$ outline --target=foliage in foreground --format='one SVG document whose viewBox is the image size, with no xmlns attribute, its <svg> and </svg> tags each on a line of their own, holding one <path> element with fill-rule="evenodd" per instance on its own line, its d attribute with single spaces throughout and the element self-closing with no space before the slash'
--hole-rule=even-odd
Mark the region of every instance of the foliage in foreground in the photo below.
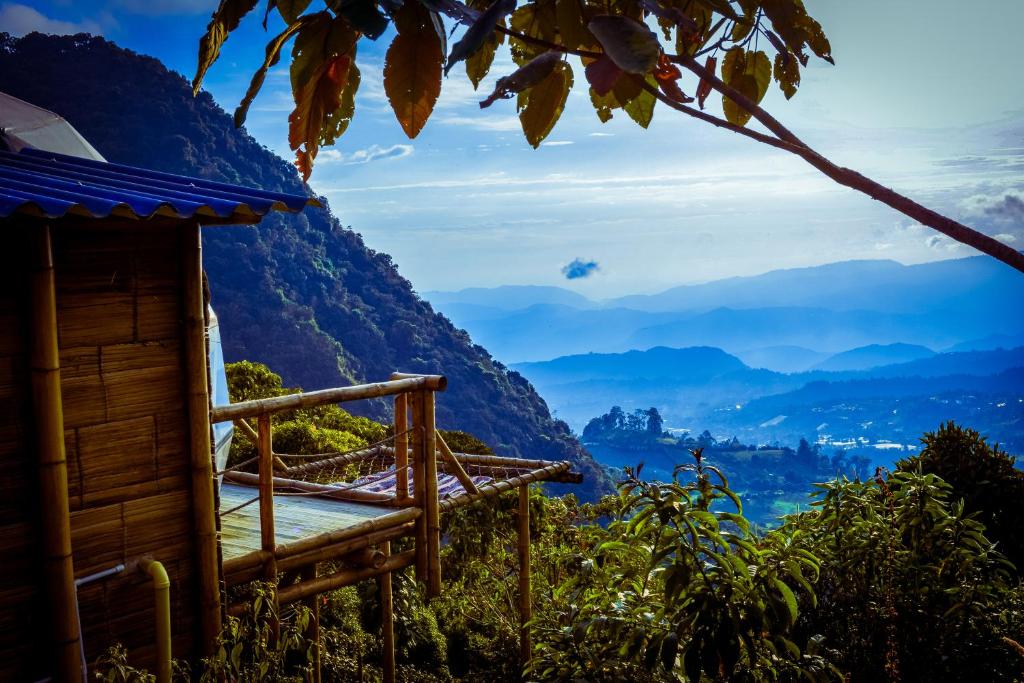
<svg viewBox="0 0 1024 683">
<path fill-rule="evenodd" d="M 753 532 L 726 478 L 695 451 L 693 462 L 677 466 L 669 483 L 645 482 L 638 471 L 628 472 L 618 494 L 595 505 L 581 505 L 571 496 L 550 498 L 537 491 L 530 493 L 534 659 L 527 673 L 532 681 L 829 681 L 966 680 L 1011 681 L 1024 679 L 1024 594 L 1016 568 L 1001 555 L 972 504 L 984 505 L 991 480 L 961 477 L 955 487 L 921 466 L 952 468 L 956 471 L 996 471 L 1013 481 L 1016 471 L 1004 471 L 1005 455 L 987 447 L 977 433 L 948 425 L 925 437 L 926 455 L 864 481 L 839 480 L 819 485 L 809 511 L 789 517 L 779 529 L 760 535 Z M 516 497 L 508 495 L 446 516 L 442 567 L 446 591 L 429 604 L 408 573 L 395 574 L 397 655 L 403 681 L 520 681 L 516 596 Z M 325 681 L 370 681 L 380 676 L 380 607 L 374 581 L 328 593 L 322 608 L 322 667 Z M 203 679 L 302 680 L 311 646 L 302 635 L 307 614 L 299 608 L 285 622 L 282 641 L 272 647 L 258 613 L 228 624 L 219 656 L 204 663 Z M 125 672 L 123 658 L 106 673 Z M 107 680 L 145 680 L 115 676 Z"/>
</svg>

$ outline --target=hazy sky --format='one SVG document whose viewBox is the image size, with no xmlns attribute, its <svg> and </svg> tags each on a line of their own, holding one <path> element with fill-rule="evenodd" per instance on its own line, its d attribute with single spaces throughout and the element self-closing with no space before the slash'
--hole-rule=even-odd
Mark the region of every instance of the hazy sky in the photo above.
<svg viewBox="0 0 1024 683">
<path fill-rule="evenodd" d="M 507 52 L 501 54 L 480 93 L 474 93 L 460 66 L 453 70 L 430 122 L 415 141 L 406 140 L 383 94 L 380 67 L 391 33 L 358 54 L 363 76 L 353 125 L 337 147 L 321 152 L 311 185 L 327 196 L 335 213 L 377 249 L 390 253 L 419 291 L 505 284 L 560 284 L 594 297 L 664 289 L 672 285 L 853 258 L 891 258 L 908 264 L 971 253 L 870 199 L 836 185 L 794 157 L 659 107 L 650 128 L 644 132 L 622 113 L 603 126 L 590 107 L 579 62 L 573 64 L 577 85 L 560 122 L 540 150 L 532 150 L 522 137 L 513 99 L 480 111 L 478 104 L 495 78 L 512 69 Z M 764 104 L 819 152 L 1024 249 L 1024 85 L 1017 31 L 1024 21 L 1022 0 L 856 0 L 804 0 L 831 39 L 837 66 L 813 61 L 795 98 L 787 102 L 774 85 Z M 22 3 L 0 1 L 0 31 L 98 32 L 123 46 L 154 56 L 190 78 L 194 70 L 197 44 L 215 0 L 52 0 Z M 265 35 L 255 11 L 229 40 L 205 85 L 228 112 L 234 109 L 279 22 Z M 248 130 L 260 141 L 287 158 L 286 119 L 292 105 L 285 63 L 271 74 L 249 117 Z M 576 259 L 599 264 L 588 276 L 567 280 L 565 266 Z"/>
</svg>

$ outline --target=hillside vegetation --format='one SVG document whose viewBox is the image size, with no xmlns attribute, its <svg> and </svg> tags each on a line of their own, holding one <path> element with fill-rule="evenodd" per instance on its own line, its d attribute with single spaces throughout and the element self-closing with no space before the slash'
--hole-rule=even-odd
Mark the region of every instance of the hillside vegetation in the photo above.
<svg viewBox="0 0 1024 683">
<path fill-rule="evenodd" d="M 450 388 L 437 402 L 440 426 L 472 432 L 503 455 L 573 461 L 584 473 L 586 483 L 577 490 L 590 499 L 611 488 L 608 479 L 561 422 L 552 418 L 543 399 L 523 377 L 505 367 L 419 297 L 388 256 L 368 248 L 358 233 L 344 227 L 328 209 L 307 209 L 300 215 L 273 214 L 256 227 L 215 228 L 204 232 L 204 259 L 222 332 L 227 360 L 254 360 L 269 363 L 289 384 L 311 389 L 385 379 L 394 371 L 447 374 Z M 167 70 L 159 61 L 124 50 L 101 38 L 87 36 L 57 37 L 34 34 L 18 39 L 0 33 L 0 90 L 65 116 L 109 161 L 283 192 L 308 193 L 292 166 L 234 127 L 231 118 L 204 92 L 194 99 L 184 78 Z M 387 406 L 380 403 L 352 407 L 378 418 L 386 416 Z"/>
</svg>

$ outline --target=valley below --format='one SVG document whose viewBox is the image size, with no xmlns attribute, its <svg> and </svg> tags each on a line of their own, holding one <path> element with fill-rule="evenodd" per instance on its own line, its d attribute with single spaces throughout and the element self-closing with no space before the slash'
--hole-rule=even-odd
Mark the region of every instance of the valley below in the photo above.
<svg viewBox="0 0 1024 683">
<path fill-rule="evenodd" d="M 424 294 L 429 301 L 530 383 L 613 477 L 643 461 L 643 478 L 668 480 L 675 465 L 686 461 L 699 434 L 710 461 L 720 465 L 744 499 L 750 517 L 764 526 L 805 504 L 813 483 L 842 475 L 861 478 L 919 451 L 923 434 L 950 420 L 975 429 L 1012 454 L 1024 452 L 1024 318 L 1019 310 L 1024 288 L 1018 279 L 982 258 L 966 258 L 912 266 L 886 262 L 847 262 L 676 288 L 660 294 L 596 301 L 558 287 L 505 287 Z M 664 439 L 608 442 L 588 435 L 588 425 L 615 407 L 628 416 L 656 410 L 664 423 Z M 816 452 L 814 465 L 795 466 L 792 457 L 802 441 Z"/>
</svg>

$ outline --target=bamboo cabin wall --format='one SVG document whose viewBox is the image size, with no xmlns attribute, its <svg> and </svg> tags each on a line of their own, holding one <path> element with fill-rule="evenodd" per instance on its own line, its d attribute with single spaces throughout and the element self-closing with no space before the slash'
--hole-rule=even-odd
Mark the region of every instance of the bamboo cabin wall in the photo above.
<svg viewBox="0 0 1024 683">
<path fill-rule="evenodd" d="M 45 600 L 40 574 L 39 519 L 35 457 L 32 441 L 32 406 L 29 370 L 29 274 L 27 254 L 30 247 L 25 231 L 9 231 L 5 232 L 5 248 L 0 259 L 0 680 L 37 680 L 45 674 L 46 656 L 40 649 L 46 641 Z"/>
<path fill-rule="evenodd" d="M 183 228 L 135 224 L 125 227 L 53 226 L 61 377 L 75 578 L 150 556 L 164 564 L 171 580 L 173 656 L 189 658 L 196 652 L 197 599 L 182 312 L 182 265 L 178 257 Z M 0 406 L 13 405 L 0 419 L 0 454 L 5 463 L 3 499 L 0 503 L 0 538 L 9 548 L 28 543 L 38 512 L 24 492 L 34 492 L 33 451 L 25 442 L 25 421 L 31 419 L 23 335 L 7 331 L 27 329 L 27 319 L 18 308 L 18 300 L 0 299 Z M 87 660 L 91 663 L 115 641 L 127 646 L 131 663 L 151 666 L 155 657 L 153 595 L 149 578 L 136 570 L 80 587 L 78 596 Z M 4 599 L 0 612 L 0 680 L 6 666 L 28 655 L 15 649 L 26 644 L 7 643 L 8 625 L 32 610 L 44 614 L 40 602 L 30 611 L 23 607 L 38 596 L 29 562 L 14 567 L 3 561 L 4 586 L 14 585 L 15 601 Z M 9 498 L 7 488 L 16 486 L 10 467 L 28 472 L 27 484 Z M 6 250 L 5 277 L 20 269 L 18 252 Z M 1 298 L 18 291 L 5 286 Z"/>
</svg>

